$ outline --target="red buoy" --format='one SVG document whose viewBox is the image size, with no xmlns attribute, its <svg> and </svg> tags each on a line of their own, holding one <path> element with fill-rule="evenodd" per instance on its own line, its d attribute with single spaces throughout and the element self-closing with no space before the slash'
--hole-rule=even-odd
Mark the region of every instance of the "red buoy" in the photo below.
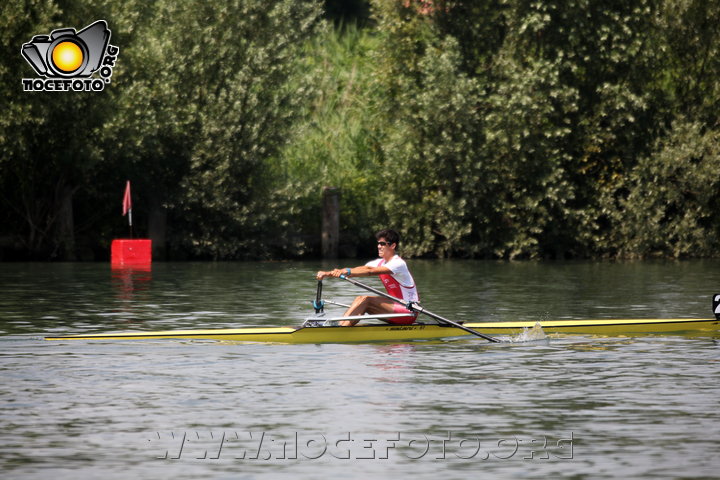
<svg viewBox="0 0 720 480">
<path fill-rule="evenodd" d="M 152 241 L 149 239 L 113 239 L 111 246 L 111 266 L 116 267 L 139 265 L 148 265 L 152 263 Z"/>
</svg>

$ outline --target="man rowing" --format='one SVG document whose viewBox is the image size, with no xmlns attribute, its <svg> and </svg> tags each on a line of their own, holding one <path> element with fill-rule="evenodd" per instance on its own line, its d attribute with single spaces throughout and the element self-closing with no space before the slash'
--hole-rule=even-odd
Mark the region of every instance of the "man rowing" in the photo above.
<svg viewBox="0 0 720 480">
<path fill-rule="evenodd" d="M 349 268 L 340 268 L 329 271 L 318 271 L 317 276 L 318 281 L 331 276 L 338 278 L 342 275 L 348 277 L 379 276 L 389 295 L 403 300 L 407 302 L 419 302 L 418 293 L 413 279 L 404 260 L 396 254 L 400 239 L 399 234 L 392 229 L 385 229 L 376 233 L 378 252 L 379 258 L 361 266 Z M 389 299 L 377 296 L 357 296 L 343 316 L 357 316 L 365 314 L 407 314 L 407 317 L 397 317 L 386 319 L 390 323 L 404 325 L 414 323 L 418 312 L 411 312 L 402 305 Z M 356 324 L 359 319 L 340 321 L 341 326 L 351 326 Z"/>
</svg>

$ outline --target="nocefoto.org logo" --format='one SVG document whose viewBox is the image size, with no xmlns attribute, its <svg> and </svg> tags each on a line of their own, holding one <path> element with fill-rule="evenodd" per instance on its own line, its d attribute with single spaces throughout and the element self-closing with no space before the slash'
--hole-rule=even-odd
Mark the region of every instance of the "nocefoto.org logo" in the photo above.
<svg viewBox="0 0 720 480">
<path fill-rule="evenodd" d="M 105 84 L 109 84 L 120 48 L 109 44 L 111 33 L 105 21 L 100 19 L 78 32 L 72 28 L 63 28 L 52 31 L 50 35 L 36 35 L 29 42 L 22 45 L 21 53 L 41 78 L 22 78 L 23 90 L 27 92 L 42 91 L 103 91 Z M 97 71 L 100 78 L 91 76 Z"/>
</svg>

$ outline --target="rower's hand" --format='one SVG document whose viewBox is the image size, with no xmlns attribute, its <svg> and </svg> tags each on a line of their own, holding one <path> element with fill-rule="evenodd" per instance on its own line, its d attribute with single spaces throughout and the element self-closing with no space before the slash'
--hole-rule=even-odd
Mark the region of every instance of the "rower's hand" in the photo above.
<svg viewBox="0 0 720 480">
<path fill-rule="evenodd" d="M 335 269 L 331 271 L 318 271 L 316 275 L 316 279 L 319 280 L 323 280 L 324 278 L 331 277 L 339 278 L 342 275 L 347 273 L 347 269 Z"/>
</svg>

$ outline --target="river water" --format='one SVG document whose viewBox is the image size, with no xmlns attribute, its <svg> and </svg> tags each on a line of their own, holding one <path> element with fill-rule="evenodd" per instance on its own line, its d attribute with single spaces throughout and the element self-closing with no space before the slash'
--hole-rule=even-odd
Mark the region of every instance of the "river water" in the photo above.
<svg viewBox="0 0 720 480">
<path fill-rule="evenodd" d="M 107 264 L 0 264 L 0 470 L 5 478 L 102 479 L 287 478 L 408 478 L 422 479 L 507 478 L 718 478 L 720 434 L 720 334 L 639 336 L 635 337 L 553 336 L 540 341 L 493 344 L 473 338 L 401 343 L 300 345 L 247 344 L 183 340 L 143 341 L 44 341 L 44 334 L 296 324 L 311 313 L 315 270 L 332 266 L 318 262 L 275 263 L 160 263 L 145 271 L 113 271 Z M 573 318 L 710 318 L 710 296 L 720 290 L 720 261 L 609 263 L 515 263 L 460 261 L 410 261 L 425 308 L 455 320 L 535 320 Z M 325 297 L 344 302 L 361 292 L 343 281 L 325 281 Z"/>
</svg>

